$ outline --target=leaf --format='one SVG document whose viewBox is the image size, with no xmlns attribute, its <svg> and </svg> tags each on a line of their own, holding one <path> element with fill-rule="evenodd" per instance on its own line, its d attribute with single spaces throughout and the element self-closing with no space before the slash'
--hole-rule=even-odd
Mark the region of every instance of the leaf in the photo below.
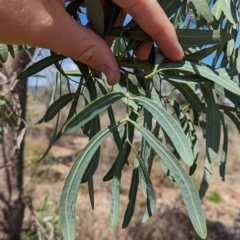
<svg viewBox="0 0 240 240">
<path fill-rule="evenodd" d="M 12 58 L 16 58 L 15 57 L 14 49 L 12 45 L 7 45 L 9 53 L 11 54 Z"/>
<path fill-rule="evenodd" d="M 205 107 L 203 103 L 202 103 L 198 97 L 194 92 L 187 84 L 183 84 L 175 82 L 170 81 L 170 82 L 174 87 L 180 91 L 192 108 L 198 112 L 205 112 Z"/>
<path fill-rule="evenodd" d="M 100 148 L 96 150 L 94 155 L 82 179 L 82 183 L 91 179 L 96 170 L 97 169 L 100 157 Z M 89 122 L 89 140 L 94 136 L 101 130 L 100 119 L 99 115 L 97 115 Z M 86 87 L 89 93 L 90 99 L 92 101 L 96 100 L 97 98 L 97 90 L 95 84 L 95 83 L 92 78 L 88 78 L 88 80 L 86 84 Z M 84 71 L 83 74 L 87 79 L 87 73 L 86 75 Z M 84 132 L 86 132 L 86 124 L 83 126 L 85 127 Z"/>
<path fill-rule="evenodd" d="M 224 112 L 232 121 L 235 125 L 238 130 L 238 131 L 240 135 L 240 123 L 238 119 L 235 115 L 228 111 L 224 111 Z"/>
<path fill-rule="evenodd" d="M 130 107 L 136 111 L 138 110 L 138 105 L 133 101 L 129 99 L 123 98 L 122 101 Z M 123 91 L 122 86 L 121 88 L 120 83 L 119 85 L 118 83 L 114 85 L 113 88 L 114 92 L 118 92 L 122 93 Z"/>
<path fill-rule="evenodd" d="M 135 58 L 127 58 L 121 57 L 118 62 L 118 63 L 121 67 L 133 69 L 140 69 L 146 74 L 150 73 L 151 71 L 151 66 L 149 62 Z"/>
<path fill-rule="evenodd" d="M 104 19 L 103 10 L 100 1 L 90 0 L 85 0 L 86 8 L 87 6 L 89 16 L 93 25 L 94 29 L 98 35 L 100 35 L 102 38 L 104 35 Z"/>
<path fill-rule="evenodd" d="M 115 22 L 120 13 L 120 7 L 112 1 L 110 0 L 105 0 L 104 11 L 105 9 L 104 18 L 104 36 L 108 35 L 108 34 L 114 25 Z"/>
<path fill-rule="evenodd" d="M 59 214 L 61 230 L 63 235 L 64 239 L 71 240 L 75 240 L 75 223 L 74 208 L 78 192 L 80 186 L 81 180 L 88 165 L 91 160 L 93 155 L 102 143 L 112 132 L 114 130 L 119 126 L 121 122 L 119 122 L 114 125 L 107 127 L 102 130 L 96 135 L 95 135 L 78 155 L 65 181 L 64 186 L 61 193 L 60 202 Z"/>
<path fill-rule="evenodd" d="M 158 1 L 162 7 L 167 16 L 170 17 L 182 6 L 182 2 L 178 0 L 174 0 L 160 1 L 158 0 Z"/>
<path fill-rule="evenodd" d="M 198 75 L 178 75 L 173 73 L 169 71 L 170 72 L 165 71 L 164 73 L 164 77 L 166 77 L 169 81 L 173 81 L 175 82 L 189 84 L 194 83 L 199 84 L 203 83 L 207 83 L 211 82 L 209 80 Z"/>
<path fill-rule="evenodd" d="M 57 100 L 50 105 L 50 106 L 47 110 L 44 119 L 44 121 L 47 122 L 53 119 L 58 112 L 63 108 L 71 101 L 75 98 L 79 96 L 79 94 L 75 93 L 70 93 L 62 96 Z"/>
<path fill-rule="evenodd" d="M 119 85 L 125 88 L 129 87 L 128 88 L 128 91 L 133 94 L 138 96 L 139 94 L 140 96 L 139 88 L 134 84 L 133 83 L 129 78 L 127 80 L 126 77 L 123 73 L 121 73 L 121 77 L 119 83 Z"/>
<path fill-rule="evenodd" d="M 2 126 L 0 126 L 0 135 L 2 135 L 3 137 L 3 135 L 8 133 L 8 131 L 6 127 Z"/>
<path fill-rule="evenodd" d="M 100 155 L 100 148 L 96 150 L 94 155 L 87 168 L 82 179 L 81 183 L 84 183 L 90 180 L 93 176 L 98 166 Z M 98 133 L 101 129 L 99 116 L 97 116 L 91 120 L 89 125 L 90 129 L 89 140 Z"/>
<path fill-rule="evenodd" d="M 128 160 L 129 155 L 131 150 L 131 146 L 128 143 L 133 141 L 134 133 L 134 126 L 131 124 L 126 123 L 124 129 L 124 135 L 122 139 L 122 143 L 125 143 L 123 142 L 127 141 L 127 143 L 123 145 L 121 152 L 123 152 L 123 156 L 122 154 L 121 157 L 124 161 L 122 161 L 123 165 L 120 167 L 123 168 L 124 166 L 124 165 Z M 108 181 L 112 179 L 114 174 L 115 169 L 117 162 L 117 158 L 116 160 L 110 169 L 105 176 L 104 175 L 103 181 Z M 138 114 L 133 110 L 129 116 L 129 118 L 133 120 L 134 121 L 136 121 L 138 117 Z M 128 138 L 128 141 L 127 140 Z"/>
<path fill-rule="evenodd" d="M 227 158 L 228 146 L 228 127 L 226 123 L 225 124 L 225 120 L 223 115 L 221 112 L 221 119 L 223 127 L 223 136 L 224 134 L 223 140 L 222 153 L 220 161 L 219 171 L 220 175 L 222 181 L 225 181 L 225 171 Z"/>
<path fill-rule="evenodd" d="M 206 67 L 193 62 L 184 61 L 181 61 L 177 62 L 161 63 L 161 71 L 163 72 L 166 70 L 170 70 L 170 69 L 174 70 L 178 70 L 179 72 L 184 71 L 201 76 L 208 79 L 209 80 L 220 85 L 231 92 L 240 95 L 240 89 L 237 84 L 230 79 L 227 75 L 223 75 L 214 70 L 209 67 Z"/>
<path fill-rule="evenodd" d="M 141 144 L 141 148 L 139 156 L 137 155 L 138 161 L 143 160 L 144 163 L 147 168 L 148 168 L 148 161 L 150 153 L 150 147 L 147 141 L 143 138 L 142 139 Z M 151 112 L 150 112 L 145 109 L 144 110 L 143 114 L 144 120 L 143 124 L 144 128 L 145 128 L 150 131 L 152 130 L 152 116 Z M 140 185 L 144 196 L 147 198 L 147 189 L 146 180 L 144 176 L 144 173 L 141 167 L 140 170 L 140 175 L 139 173 L 140 181 Z M 151 98 L 151 90 L 153 87 L 152 83 L 149 81 L 143 81 L 144 87 L 146 92 L 145 96 L 147 97 L 145 98 Z"/>
<path fill-rule="evenodd" d="M 220 93 L 227 98 L 234 104 L 236 105 L 234 106 L 240 107 L 240 95 L 233 94 L 233 93 L 225 89 L 221 86 L 217 84 L 214 84 L 215 89 Z"/>
<path fill-rule="evenodd" d="M 66 58 L 68 58 L 67 57 L 60 55 L 57 54 L 50 56 L 43 59 L 35 63 L 20 74 L 17 77 L 17 79 L 25 79 L 31 76 L 48 67 L 56 62 L 57 62 Z"/>
<path fill-rule="evenodd" d="M 140 132 L 150 145 L 153 148 L 170 171 L 179 187 L 182 196 L 187 209 L 187 211 L 194 228 L 201 238 L 205 239 L 207 234 L 206 223 L 205 217 L 202 210 L 200 201 L 198 193 L 190 179 L 178 161 L 170 151 L 163 146 L 161 142 L 151 135 L 153 134 L 147 130 L 140 125 L 135 122 L 128 119 L 128 121 L 132 123 Z"/>
<path fill-rule="evenodd" d="M 130 98 L 138 102 L 148 111 L 149 111 L 168 135 L 170 139 L 171 139 L 173 143 L 175 148 L 185 163 L 190 167 L 193 163 L 193 157 L 191 149 L 187 140 L 181 128 L 166 110 L 160 107 L 157 103 L 150 99 L 143 97 L 137 97 L 133 98 Z"/>
<path fill-rule="evenodd" d="M 136 158 L 135 160 L 134 167 L 132 175 L 130 188 L 129 193 L 129 202 L 127 206 L 127 208 L 125 212 L 123 222 L 122 224 L 122 228 L 126 228 L 128 225 L 131 219 L 134 212 L 135 205 L 137 192 L 139 181 L 139 163 Z"/>
<path fill-rule="evenodd" d="M 219 46 L 219 44 L 216 44 L 210 47 L 207 47 L 193 53 L 186 55 L 185 54 L 185 59 L 188 60 L 201 60 L 206 57 L 213 53 Z"/>
<path fill-rule="evenodd" d="M 203 177 L 200 185 L 199 192 L 200 199 L 202 199 L 204 197 L 207 190 L 209 186 L 212 174 L 213 168 L 213 163 L 209 162 L 207 158 L 205 159 L 204 172 Z"/>
<path fill-rule="evenodd" d="M 208 23 L 212 23 L 214 20 L 213 16 L 211 12 L 207 2 L 204 0 L 191 0 L 191 1 L 194 5 L 195 6 L 198 13 L 205 18 Z"/>
<path fill-rule="evenodd" d="M 138 25 L 131 28 L 127 27 L 127 26 L 124 28 L 119 26 L 115 27 L 113 27 L 111 31 L 109 33 L 110 36 L 112 36 L 124 38 L 137 40 L 144 41 L 152 41 L 152 38 L 147 34 L 146 34 Z"/>
<path fill-rule="evenodd" d="M 220 3 L 223 11 L 227 19 L 233 24 L 238 24 L 239 18 L 238 14 L 239 14 L 237 9 L 234 5 L 232 1 L 233 0 L 221 0 Z"/>
<path fill-rule="evenodd" d="M 214 30 L 210 30 L 186 29 L 176 29 L 176 34 L 177 32 L 178 39 L 181 44 L 196 45 L 200 45 L 200 46 L 208 44 L 221 43 L 226 42 L 232 39 L 232 35 L 226 32 L 222 31 Z"/>
<path fill-rule="evenodd" d="M 114 139 L 118 149 L 118 151 L 121 151 L 122 149 L 122 143 L 118 130 L 116 129 L 113 133 Z M 110 120 L 110 124 L 114 124 L 116 122 L 113 110 L 111 106 L 106 110 L 108 111 L 108 115 Z M 97 83 L 101 91 L 104 95 L 108 93 L 107 91 L 101 83 L 97 81 Z"/>
<path fill-rule="evenodd" d="M 173 108 L 175 112 L 183 130 L 191 147 L 193 153 L 194 161 L 193 165 L 192 164 L 191 169 L 194 164 L 194 166 L 196 166 L 199 152 L 199 149 L 198 142 L 194 126 L 190 119 L 189 119 L 178 102 L 172 99 L 169 103 Z"/>
<path fill-rule="evenodd" d="M 8 57 L 8 46 L 6 44 L 0 43 L 0 60 L 3 64 L 4 63 L 7 61 Z"/>
<path fill-rule="evenodd" d="M 53 144 L 54 144 L 55 140 L 55 139 L 57 132 L 59 121 L 60 111 L 56 114 L 58 114 L 57 116 L 57 120 L 55 126 L 53 135 L 47 149 L 46 150 L 42 156 L 39 160 L 38 162 L 39 162 L 43 159 L 44 159 L 47 154 L 48 154 L 51 149 Z"/>
<path fill-rule="evenodd" d="M 221 6 L 220 1 L 216 1 L 213 6 L 212 9 L 212 13 L 215 17 L 218 21 L 219 20 L 221 16 L 222 10 Z"/>
<path fill-rule="evenodd" d="M 93 101 L 81 111 L 70 119 L 65 125 L 62 130 L 63 134 L 69 134 L 75 131 L 88 122 L 93 118 L 104 111 L 105 110 L 112 104 L 125 96 L 123 93 L 118 92 L 116 93 L 110 93 L 106 95 L 102 96 L 97 99 Z"/>
<path fill-rule="evenodd" d="M 217 156 L 219 148 L 220 142 L 220 135 L 221 131 L 220 122 L 220 114 L 218 105 L 215 101 L 211 84 L 203 84 L 200 86 L 204 97 L 206 105 L 206 152 L 208 161 L 211 163 L 214 161 Z"/>
<path fill-rule="evenodd" d="M 155 199 L 155 195 L 150 177 L 147 171 L 147 170 L 146 166 L 142 158 L 137 154 L 136 156 L 138 160 L 140 167 L 141 173 L 142 171 L 143 178 L 146 184 L 147 198 L 147 206 L 145 210 L 144 215 L 142 219 L 143 224 L 144 223 L 148 221 L 147 220 L 153 215 L 155 209 L 156 203 Z"/>
<path fill-rule="evenodd" d="M 188 29 L 176 29 L 176 34 L 177 32 L 178 39 L 181 44 L 196 45 L 200 45 L 200 46 L 208 44 L 220 43 L 230 41 L 228 40 L 232 39 L 232 35 L 226 32 L 222 31 L 221 32 L 217 30 L 210 30 Z M 136 26 L 132 28 L 127 28 L 123 29 L 122 27 L 115 27 L 110 31 L 109 35 L 113 36 L 118 37 L 143 41 L 153 41 L 151 37 L 142 30 L 139 26 Z"/>
<path fill-rule="evenodd" d="M 94 209 L 94 188 L 93 181 L 93 177 L 90 177 L 88 181 L 88 189 L 90 201 L 92 209 L 93 211 Z"/>
<path fill-rule="evenodd" d="M 82 76 L 81 72 L 78 70 L 67 70 L 69 71 L 64 71 L 64 72 L 67 76 L 80 77 Z"/>
<path fill-rule="evenodd" d="M 121 177 L 121 173 L 123 166 L 125 163 L 125 157 L 127 149 L 128 144 L 129 145 L 127 141 L 125 141 L 123 146 L 123 150 L 119 152 L 118 156 L 117 157 L 113 175 L 112 194 L 111 206 L 110 223 L 110 231 L 112 232 L 115 228 L 117 224 L 118 220 L 119 211 L 120 199 L 120 193 Z"/>
<path fill-rule="evenodd" d="M 82 88 L 83 81 L 80 81 L 80 82 L 76 91 L 77 94 L 78 92 L 79 96 L 74 99 L 71 106 L 66 120 L 62 127 L 59 131 L 54 140 L 54 142 L 55 142 L 61 138 L 62 136 L 62 130 L 67 121 L 75 114 L 77 106 L 79 99 L 79 98 Z"/>
<path fill-rule="evenodd" d="M 191 120 L 188 120 L 190 128 L 191 134 L 191 138 L 192 142 L 191 147 L 193 152 L 194 162 L 192 166 L 191 166 L 189 170 L 189 174 L 190 176 L 193 175 L 197 167 L 199 151 L 199 146 L 197 137 L 196 132 L 194 126 L 194 125 Z"/>
</svg>

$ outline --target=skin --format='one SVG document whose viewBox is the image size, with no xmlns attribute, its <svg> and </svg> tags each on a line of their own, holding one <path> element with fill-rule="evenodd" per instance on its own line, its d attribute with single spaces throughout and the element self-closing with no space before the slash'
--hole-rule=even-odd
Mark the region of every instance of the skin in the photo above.
<svg viewBox="0 0 240 240">
<path fill-rule="evenodd" d="M 120 75 L 117 63 L 109 47 L 111 40 L 108 39 L 104 40 L 95 33 L 88 27 L 80 25 L 68 15 L 64 8 L 65 0 L 10 0 L 0 0 L 0 42 L 10 44 L 24 44 L 32 46 L 36 46 L 49 49 L 82 62 L 86 64 L 90 67 L 95 70 L 104 72 L 107 77 L 109 85 L 113 85 L 119 81 Z M 117 4 L 127 13 L 131 15 L 141 28 L 149 34 L 156 43 L 165 56 L 172 60 L 177 61 L 182 59 L 184 55 L 182 50 L 178 42 L 176 34 L 173 26 L 169 21 L 165 14 L 156 0 L 112 0 Z M 140 45 L 136 51 L 136 54 L 139 58 L 146 59 L 152 44 L 148 42 Z"/>
</svg>

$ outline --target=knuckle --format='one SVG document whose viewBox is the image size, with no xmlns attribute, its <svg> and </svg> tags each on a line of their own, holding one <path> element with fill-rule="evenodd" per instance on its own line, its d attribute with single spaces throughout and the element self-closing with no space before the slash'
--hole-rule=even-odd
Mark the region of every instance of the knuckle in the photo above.
<svg viewBox="0 0 240 240">
<path fill-rule="evenodd" d="M 96 60 L 97 52 L 97 47 L 95 46 L 88 46 L 84 48 L 82 46 L 78 46 L 74 48 L 75 50 L 72 54 L 73 59 L 78 60 L 82 62 L 87 64 L 92 63 Z M 83 51 L 79 51 L 80 48 Z"/>
<path fill-rule="evenodd" d="M 157 38 L 164 34 L 165 32 L 174 31 L 175 31 L 174 26 L 171 24 L 169 24 L 165 25 L 167 24 L 163 25 L 160 29 L 159 27 L 158 30 L 151 36 L 156 39 Z"/>
</svg>

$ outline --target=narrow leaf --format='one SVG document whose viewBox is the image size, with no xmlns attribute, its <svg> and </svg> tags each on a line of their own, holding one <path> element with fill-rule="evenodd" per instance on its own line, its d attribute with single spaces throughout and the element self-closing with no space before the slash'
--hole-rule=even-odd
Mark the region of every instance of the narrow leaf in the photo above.
<svg viewBox="0 0 240 240">
<path fill-rule="evenodd" d="M 25 79 L 31 76 L 48 67 L 56 62 L 57 62 L 66 58 L 65 56 L 59 55 L 56 54 L 45 58 L 41 60 L 36 63 L 35 63 L 20 74 L 17 77 L 17 79 Z"/>
<path fill-rule="evenodd" d="M 8 57 L 8 46 L 5 44 L 0 43 L 0 62 L 5 63 L 7 61 Z"/>
<path fill-rule="evenodd" d="M 61 230 L 63 235 L 64 239 L 71 240 L 75 240 L 75 222 L 74 209 L 77 196 L 81 181 L 81 180 L 88 165 L 91 160 L 93 155 L 102 143 L 112 132 L 115 129 L 119 126 L 120 122 L 116 123 L 116 124 L 103 129 L 98 134 L 94 136 L 84 148 L 78 155 L 65 181 L 62 191 L 60 199 L 60 204 L 59 213 Z"/>
<path fill-rule="evenodd" d="M 239 18 L 238 14 L 239 14 L 237 9 L 234 5 L 232 1 L 233 0 L 221 0 L 220 3 L 223 11 L 227 19 L 233 24 L 238 24 Z"/>
<path fill-rule="evenodd" d="M 230 79 L 227 75 L 223 75 L 214 70 L 209 67 L 203 66 L 199 64 L 192 62 L 185 61 L 182 61 L 178 62 L 170 62 L 162 63 L 161 66 L 161 71 L 168 70 L 173 69 L 171 70 L 185 71 L 189 72 L 193 74 L 199 75 L 210 80 L 211 81 L 216 83 L 233 93 L 240 95 L 240 89 L 237 84 Z"/>
<path fill-rule="evenodd" d="M 191 1 L 194 5 L 196 8 L 197 12 L 203 16 L 207 21 L 209 23 L 213 22 L 214 20 L 213 16 L 208 5 L 207 1 L 203 0 L 191 0 Z"/>
<path fill-rule="evenodd" d="M 144 138 L 149 142 L 150 146 L 154 149 L 166 166 L 170 171 L 174 178 L 181 192 L 189 216 L 194 228 L 201 238 L 205 239 L 207 234 L 206 223 L 205 217 L 202 210 L 200 201 L 198 193 L 196 189 L 188 176 L 178 161 L 170 151 L 164 147 L 160 141 L 153 137 L 152 133 L 147 130 L 140 125 L 135 122 L 128 120 L 140 131 Z"/>
<path fill-rule="evenodd" d="M 140 103 L 146 110 L 150 112 L 167 134 L 172 141 L 177 151 L 185 163 L 190 166 L 193 164 L 193 157 L 191 149 L 187 140 L 181 128 L 166 110 L 160 107 L 157 103 L 150 99 L 143 97 L 134 97 L 136 98 L 131 98 L 133 99 Z"/>
<path fill-rule="evenodd" d="M 104 111 L 105 110 L 111 105 L 118 100 L 126 96 L 122 93 L 118 92 L 116 93 L 110 93 L 106 95 L 100 97 L 92 102 L 81 111 L 70 119 L 66 124 L 63 129 L 62 132 L 65 134 L 69 134 L 75 131 L 88 122 L 93 118 Z"/>
<path fill-rule="evenodd" d="M 122 228 L 126 228 L 128 225 L 131 219 L 134 212 L 135 205 L 137 192 L 139 181 L 139 163 L 136 158 L 135 160 L 134 167 L 132 175 L 130 188 L 129 193 L 129 202 L 127 206 L 127 208 L 124 215 L 124 219 L 122 224 Z"/>
<path fill-rule="evenodd" d="M 224 117 L 222 113 L 221 114 L 221 119 L 223 127 L 223 141 L 222 152 L 220 162 L 219 170 L 220 176 L 222 181 L 225 181 L 225 171 L 227 159 L 228 145 L 228 126 L 226 125 Z"/>
<path fill-rule="evenodd" d="M 45 116 L 44 121 L 47 122 L 53 119 L 58 112 L 63 108 L 71 101 L 76 97 L 77 97 L 80 95 L 76 93 L 70 93 L 62 96 L 60 98 L 50 105 L 50 106 L 47 110 Z"/>
<path fill-rule="evenodd" d="M 90 17 L 92 23 L 97 34 L 101 36 L 102 38 L 104 35 L 104 19 L 103 10 L 100 1 L 90 0 L 85 0 L 85 3 L 88 10 L 88 13 Z"/>
<path fill-rule="evenodd" d="M 220 114 L 218 105 L 215 101 L 215 99 L 213 93 L 211 84 L 204 84 L 200 86 L 205 100 L 206 106 L 206 150 L 207 158 L 209 162 L 213 162 L 217 156 L 219 148 L 220 140 L 221 127 L 220 126 Z"/>
<path fill-rule="evenodd" d="M 110 0 L 105 0 L 104 11 L 105 9 L 104 18 L 104 36 L 108 34 L 114 25 L 115 22 L 120 13 L 120 7 L 112 1 Z"/>
</svg>

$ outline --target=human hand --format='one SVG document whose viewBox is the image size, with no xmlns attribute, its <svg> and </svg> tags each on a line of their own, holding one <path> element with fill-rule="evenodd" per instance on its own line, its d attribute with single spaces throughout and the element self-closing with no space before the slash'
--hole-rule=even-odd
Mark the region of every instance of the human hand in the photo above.
<svg viewBox="0 0 240 240">
<path fill-rule="evenodd" d="M 109 84 L 113 85 L 119 81 L 120 75 L 118 66 L 116 60 L 109 47 L 104 40 L 90 29 L 79 24 L 67 14 L 64 8 L 65 0 L 31 0 L 33 1 L 24 0 L 18 1 L 0 0 L 0 42 L 11 44 L 23 44 L 45 48 L 72 58 L 84 63 L 93 69 L 105 73 Z M 159 5 L 156 0 L 112 0 L 126 12 L 130 14 L 143 30 L 151 36 L 158 46 L 161 51 L 169 58 L 176 61 L 183 59 L 183 52 L 178 42 L 174 28 Z M 136 54 L 140 57 L 144 58 L 149 48 L 149 43 L 143 43 L 137 50 Z"/>
</svg>

